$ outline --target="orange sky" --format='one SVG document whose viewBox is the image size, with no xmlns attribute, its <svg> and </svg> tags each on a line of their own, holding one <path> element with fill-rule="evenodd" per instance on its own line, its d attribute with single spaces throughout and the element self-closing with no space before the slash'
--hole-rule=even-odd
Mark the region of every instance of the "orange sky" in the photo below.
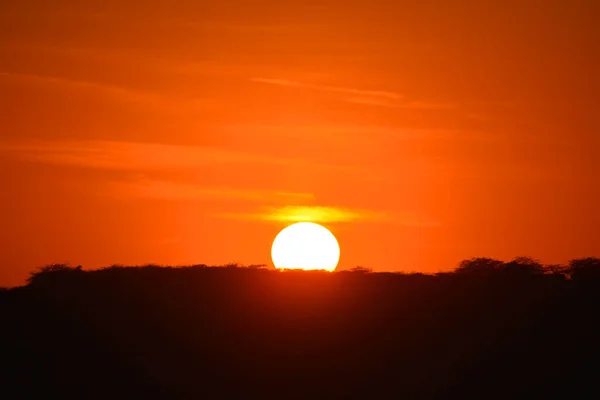
<svg viewBox="0 0 600 400">
<path fill-rule="evenodd" d="M 600 171 L 597 160 L 600 148 L 599 8 L 594 1 L 357 1 L 173 0 L 157 6 L 146 1 L 44 0 L 7 0 L 0 5 L 0 258 L 0 287 L 21 284 L 33 268 L 52 262 L 68 262 L 92 268 L 113 264 L 270 263 L 270 245 L 277 232 L 296 217 L 308 215 L 332 229 L 341 244 L 341 269 L 363 264 L 376 270 L 434 271 L 451 269 L 462 259 L 480 255 L 504 259 L 527 254 L 550 264 L 600 253 Z"/>
</svg>

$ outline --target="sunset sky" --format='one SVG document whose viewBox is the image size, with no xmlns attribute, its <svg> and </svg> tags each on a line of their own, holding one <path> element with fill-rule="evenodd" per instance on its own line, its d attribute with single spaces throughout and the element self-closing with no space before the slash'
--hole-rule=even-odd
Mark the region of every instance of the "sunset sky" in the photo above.
<svg viewBox="0 0 600 400">
<path fill-rule="evenodd" d="M 507 259 L 526 254 L 547 263 L 562 263 L 577 257 L 600 255 L 600 44 L 599 7 L 594 0 L 486 1 L 229 0 L 213 1 L 172 0 L 161 4 L 139 0 L 7 0 L 0 7 L 0 287 L 22 284 L 31 269 L 61 261 L 91 269 L 114 264 L 271 263 L 270 246 L 277 232 L 295 220 L 308 220 L 326 225 L 337 237 L 341 248 L 340 269 L 362 265 L 377 271 L 436 271 L 452 269 L 462 259 L 479 256 Z"/>
</svg>

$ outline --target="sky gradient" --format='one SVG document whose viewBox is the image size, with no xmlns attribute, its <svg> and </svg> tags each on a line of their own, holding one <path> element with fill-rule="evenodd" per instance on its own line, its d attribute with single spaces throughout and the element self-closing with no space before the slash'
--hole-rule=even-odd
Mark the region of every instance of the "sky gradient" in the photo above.
<svg viewBox="0 0 600 400">
<path fill-rule="evenodd" d="M 289 223 L 300 219 L 323 223 L 337 236 L 341 249 L 340 269 L 361 265 L 380 271 L 435 271 L 452 269 L 460 260 L 478 255 L 506 259 L 527 254 L 547 263 L 562 263 L 573 258 L 600 254 L 600 170 L 597 159 L 600 148 L 600 48 L 599 8 L 594 1 L 305 1 L 206 1 L 176 0 L 157 5 L 142 1 L 8 0 L 0 4 L 0 223 L 0 286 L 22 284 L 29 271 L 47 263 L 66 262 L 91 268 L 115 264 L 270 263 L 270 246 L 276 234 Z"/>
</svg>

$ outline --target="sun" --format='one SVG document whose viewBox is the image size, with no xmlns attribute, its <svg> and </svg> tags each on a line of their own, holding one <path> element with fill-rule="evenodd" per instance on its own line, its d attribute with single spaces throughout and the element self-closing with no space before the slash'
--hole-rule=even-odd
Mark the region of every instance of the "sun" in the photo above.
<svg viewBox="0 0 600 400">
<path fill-rule="evenodd" d="M 339 261 L 340 251 L 339 245 L 334 235 L 326 228 L 320 225 L 309 222 L 299 222 L 291 225 L 283 229 L 276 237 L 272 245 L 271 253 L 273 262 L 276 268 L 283 269 L 321 270 L 334 271 Z"/>
</svg>

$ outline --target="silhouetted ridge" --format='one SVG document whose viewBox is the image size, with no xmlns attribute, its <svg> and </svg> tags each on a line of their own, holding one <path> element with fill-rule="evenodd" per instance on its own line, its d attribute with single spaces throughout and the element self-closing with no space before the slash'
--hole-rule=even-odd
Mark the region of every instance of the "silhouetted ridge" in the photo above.
<svg viewBox="0 0 600 400">
<path fill-rule="evenodd" d="M 546 266 L 523 256 L 509 262 L 480 258 L 463 261 L 454 272 L 434 274 L 371 273 L 366 267 L 337 273 L 269 270 L 261 266 L 216 268 L 203 265 L 175 268 L 153 266 L 137 267 L 116 266 L 92 271 L 53 264 L 31 274 L 28 286 L 0 291 L 1 336 L 3 347 L 0 381 L 3 398 L 178 398 L 255 398 L 332 399 L 395 398 L 424 399 L 473 398 L 595 398 L 600 393 L 595 382 L 599 350 L 600 260 L 593 258 L 574 260 L 566 266 Z"/>
</svg>

